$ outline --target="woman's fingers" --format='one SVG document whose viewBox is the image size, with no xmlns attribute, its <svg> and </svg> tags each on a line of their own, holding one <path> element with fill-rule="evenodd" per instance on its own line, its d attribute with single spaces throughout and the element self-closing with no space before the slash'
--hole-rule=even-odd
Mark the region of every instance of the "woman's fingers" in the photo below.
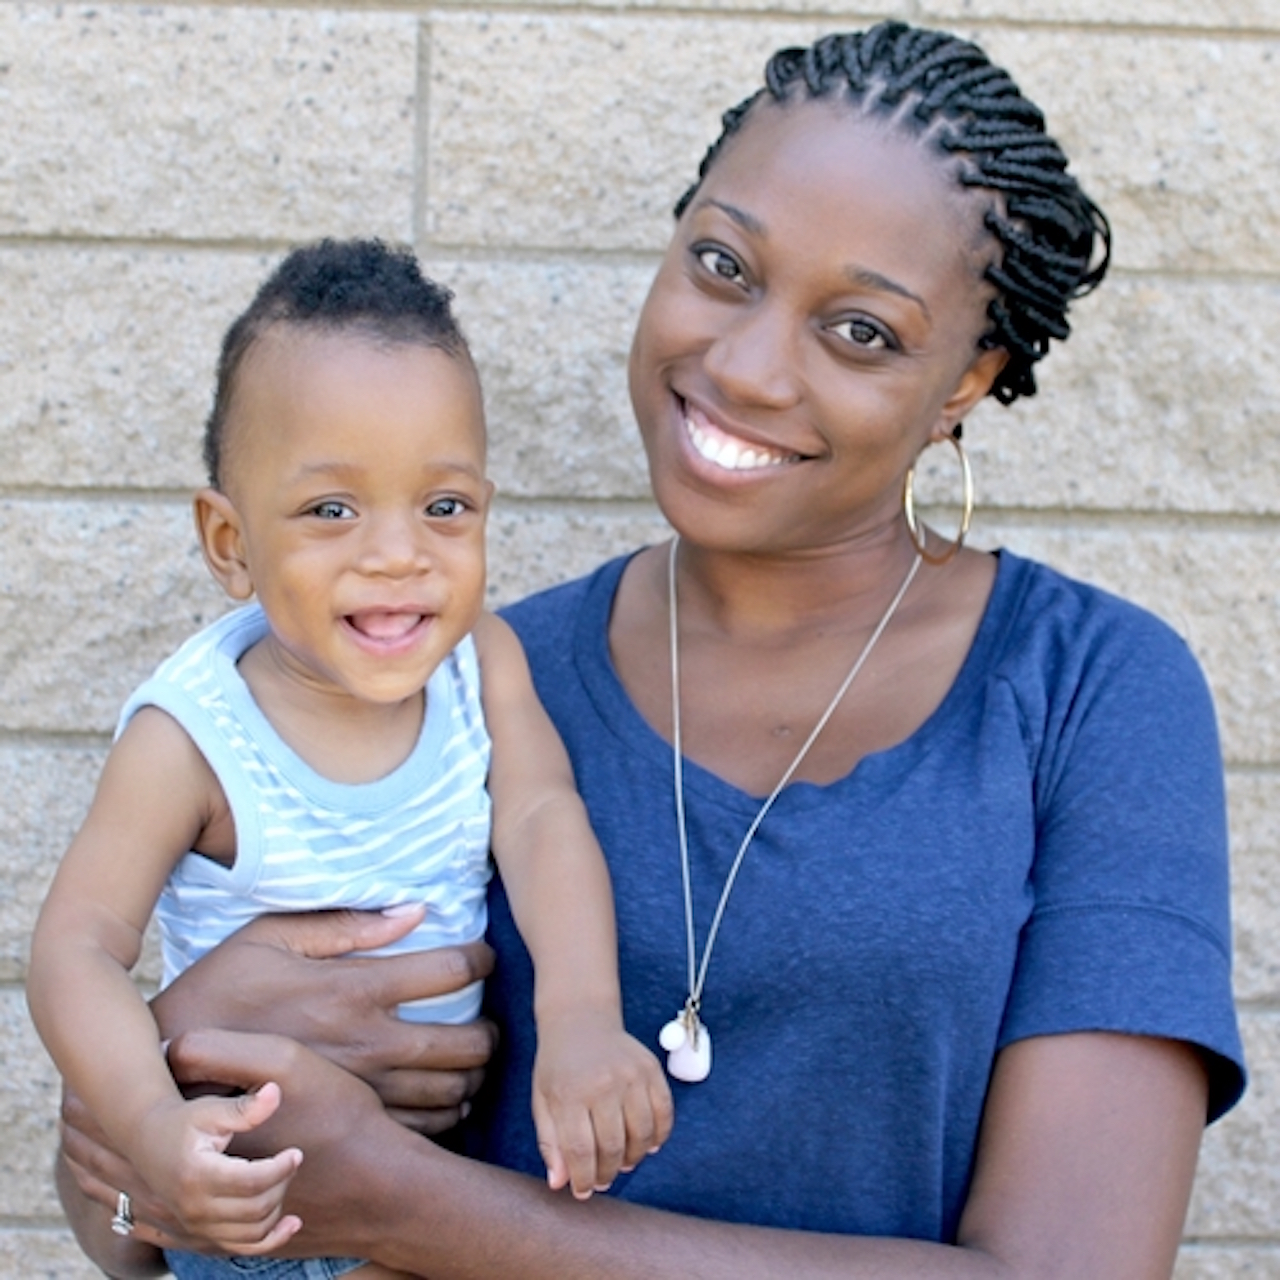
<svg viewBox="0 0 1280 1280">
<path fill-rule="evenodd" d="M 382 1050 L 388 1057 L 387 1070 L 403 1074 L 411 1087 L 430 1087 L 427 1077 L 442 1073 L 482 1073 L 496 1049 L 497 1031 L 493 1024 L 485 1020 L 460 1025 L 413 1023 L 396 1019 L 386 1030 Z M 383 1099 L 397 1105 L 413 1105 L 412 1095 Z M 442 1090 L 439 1104 L 446 1105 L 459 1099 L 450 1096 L 447 1085 Z"/>
<path fill-rule="evenodd" d="M 410 1024 L 396 1016 L 399 1004 L 458 990 L 484 978 L 492 969 L 492 951 L 483 943 L 384 957 L 346 956 L 347 949 L 380 943 L 401 932 L 421 913 L 389 917 L 380 913 L 336 912 L 261 917 L 238 931 L 185 972 L 152 1003 L 166 1037 L 203 1026 L 287 1035 L 325 1056 L 372 1085 L 389 1105 L 416 1110 L 452 1109 L 478 1085 L 475 1072 L 487 1062 L 494 1048 L 494 1029 L 487 1023 L 471 1029 Z M 445 1073 L 434 1082 L 429 1073 Z"/>
<path fill-rule="evenodd" d="M 429 997 L 453 993 L 484 979 L 492 972 L 494 960 L 492 949 L 482 941 L 457 946 L 410 952 L 381 957 L 362 957 L 357 962 L 367 996 L 379 1007 L 391 1010 L 402 1004 Z"/>
<path fill-rule="evenodd" d="M 129 1165 L 98 1144 L 89 1142 L 79 1131 L 64 1126 L 62 1148 L 59 1157 L 61 1167 L 83 1195 L 106 1211 L 115 1212 L 118 1206 L 120 1191 L 129 1194 L 134 1226 L 131 1238 L 162 1248 L 192 1246 L 195 1242 L 184 1237 L 176 1220 L 165 1205 L 153 1196 Z"/>
<path fill-rule="evenodd" d="M 252 1092 L 269 1081 L 277 1082 L 284 1099 L 292 1092 L 290 1086 L 296 1074 L 304 1073 L 314 1056 L 284 1036 L 213 1029 L 204 1029 L 185 1033 L 171 1042 L 168 1051 L 169 1065 L 178 1083 L 213 1082 Z"/>
<path fill-rule="evenodd" d="M 343 910 L 260 916 L 242 928 L 236 936 L 243 942 L 280 947 L 307 958 L 322 959 L 341 956 L 356 951 L 372 950 L 391 944 L 405 935 L 421 921 L 425 913 L 423 905 L 391 908 L 385 911 L 357 911 Z"/>
<path fill-rule="evenodd" d="M 426 1137 L 435 1137 L 448 1132 L 459 1124 L 470 1112 L 470 1103 L 463 1103 L 456 1107 L 425 1110 L 388 1107 L 384 1109 L 387 1116 L 403 1127 Z"/>
<path fill-rule="evenodd" d="M 127 1190 L 139 1207 L 149 1200 L 149 1190 L 131 1164 L 106 1144 L 103 1133 L 78 1097 L 65 1090 L 62 1102 L 61 1154 L 81 1190 L 96 1202 L 114 1209 L 120 1191 Z M 148 1203 L 150 1221 L 167 1222 L 167 1213 L 162 1212 L 157 1202 Z"/>
<path fill-rule="evenodd" d="M 485 1076 L 481 1067 L 468 1070 L 429 1070 L 399 1069 L 386 1073 L 377 1083 L 377 1093 L 389 1111 L 458 1112 L 476 1094 Z"/>
</svg>

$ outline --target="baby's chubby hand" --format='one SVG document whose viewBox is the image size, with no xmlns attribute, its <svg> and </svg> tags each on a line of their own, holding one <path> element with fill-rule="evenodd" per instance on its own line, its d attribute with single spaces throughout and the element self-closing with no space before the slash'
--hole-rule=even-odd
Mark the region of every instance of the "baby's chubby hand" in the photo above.
<svg viewBox="0 0 1280 1280">
<path fill-rule="evenodd" d="M 151 1187 L 160 1189 L 175 1215 L 187 1230 L 231 1254 L 262 1255 L 280 1246 L 301 1228 L 299 1217 L 282 1212 L 287 1186 L 302 1161 L 302 1151 L 290 1147 L 264 1159 L 246 1159 L 225 1153 L 233 1138 L 263 1124 L 280 1107 L 281 1091 L 275 1083 L 267 1083 L 252 1092 L 233 1097 L 213 1097 L 168 1101 L 150 1110 L 138 1126 L 137 1139 L 128 1155 Z"/>
<path fill-rule="evenodd" d="M 666 1078 L 655 1056 L 624 1031 L 615 1015 L 579 1011 L 538 1020 L 539 1045 L 533 1080 L 533 1115 L 550 1185 L 555 1191 L 568 1184 L 576 1198 L 587 1199 L 594 1191 L 607 1189 L 619 1171 L 630 1171 L 645 1155 L 655 1153 L 669 1136 L 673 1121 L 673 1104 Z"/>
</svg>

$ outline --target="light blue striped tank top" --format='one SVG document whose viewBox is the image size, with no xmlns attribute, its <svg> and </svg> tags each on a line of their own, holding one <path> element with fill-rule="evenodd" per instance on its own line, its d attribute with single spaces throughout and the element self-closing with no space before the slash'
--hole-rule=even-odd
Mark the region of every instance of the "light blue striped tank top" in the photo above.
<svg viewBox="0 0 1280 1280">
<path fill-rule="evenodd" d="M 226 795 L 237 831 L 237 857 L 230 869 L 194 852 L 183 856 L 172 873 L 155 908 L 162 936 L 165 984 L 246 921 L 265 912 L 293 912 L 332 908 L 379 908 L 406 903 L 427 903 L 427 915 L 419 928 L 389 950 L 408 951 L 481 938 L 486 924 L 486 887 L 490 877 L 490 803 L 486 786 L 491 748 L 480 701 L 480 675 L 474 643 L 469 636 L 444 660 L 428 682 L 426 710 L 418 742 L 408 759 L 390 774 L 369 784 L 338 784 L 319 775 L 286 745 L 259 709 L 237 669 L 238 658 L 267 632 L 264 614 L 256 604 L 232 612 L 191 638 L 132 695 L 121 714 L 120 728 L 144 705 L 162 708 L 184 728 L 210 764 Z M 401 1015 L 415 1020 L 461 1022 L 477 1016 L 481 995 L 479 983 L 453 995 L 401 1006 Z"/>
</svg>

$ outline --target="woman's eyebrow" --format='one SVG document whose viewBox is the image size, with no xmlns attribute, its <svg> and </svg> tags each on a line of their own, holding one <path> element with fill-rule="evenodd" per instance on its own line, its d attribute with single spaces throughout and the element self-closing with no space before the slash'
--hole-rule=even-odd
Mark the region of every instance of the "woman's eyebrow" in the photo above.
<svg viewBox="0 0 1280 1280">
<path fill-rule="evenodd" d="M 929 309 L 923 298 L 893 279 L 868 268 L 850 266 L 845 268 L 844 275 L 855 286 L 891 292 L 915 303 L 927 319 L 932 319 Z M 765 225 L 760 219 L 737 206 L 715 198 L 709 197 L 698 203 L 703 206 L 710 206 L 719 210 L 747 232 L 762 238 L 767 238 L 768 233 Z"/>
<path fill-rule="evenodd" d="M 763 237 L 767 236 L 767 230 L 764 224 L 757 218 L 738 207 L 723 201 L 712 198 L 708 198 L 700 203 L 704 206 L 712 206 L 720 210 L 746 231 L 757 236 Z"/>
<path fill-rule="evenodd" d="M 928 307 L 923 298 L 893 279 L 871 269 L 854 266 L 850 266 L 845 269 L 846 278 L 856 286 L 891 292 L 915 303 L 927 319 L 931 320 L 931 315 Z"/>
</svg>

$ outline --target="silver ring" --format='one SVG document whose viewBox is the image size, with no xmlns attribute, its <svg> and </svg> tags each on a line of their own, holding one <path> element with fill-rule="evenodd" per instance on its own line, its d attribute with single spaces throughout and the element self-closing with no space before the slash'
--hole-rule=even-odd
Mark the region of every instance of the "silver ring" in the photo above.
<svg viewBox="0 0 1280 1280">
<path fill-rule="evenodd" d="M 131 1199 L 127 1192 L 119 1191 L 117 1199 L 116 1211 L 110 1222 L 112 1231 L 119 1236 L 126 1237 L 131 1235 L 135 1226 L 135 1222 L 132 1211 Z"/>
</svg>

